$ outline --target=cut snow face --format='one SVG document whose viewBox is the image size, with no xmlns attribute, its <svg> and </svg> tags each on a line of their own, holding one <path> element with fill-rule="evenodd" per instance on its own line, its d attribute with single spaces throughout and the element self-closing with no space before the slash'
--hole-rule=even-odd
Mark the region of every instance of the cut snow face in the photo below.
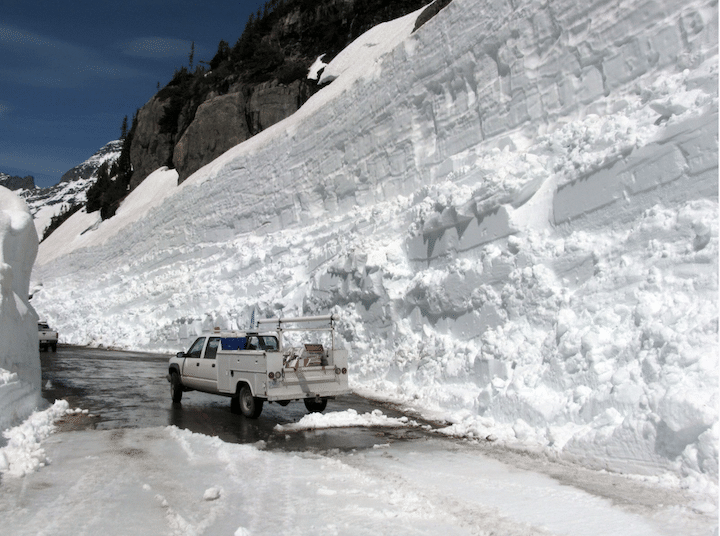
<svg viewBox="0 0 720 536">
<path fill-rule="evenodd" d="M 491 439 L 597 468 L 671 480 L 715 494 L 718 462 L 717 218 L 717 7 L 707 3 L 561 2 L 543 7 L 455 0 L 412 36 L 405 19 L 356 44 L 368 70 L 338 69 L 337 80 L 314 95 L 298 113 L 223 154 L 123 228 L 108 226 L 41 248 L 34 279 L 43 286 L 32 302 L 73 343 L 169 351 L 183 349 L 202 330 L 245 327 L 254 308 L 263 317 L 336 313 L 340 318 L 336 342 L 351 349 L 350 379 L 356 389 L 396 400 L 448 421 L 447 434 Z M 140 214 L 139 200 L 128 200 L 122 209 Z M 394 46 L 366 46 L 392 37 Z"/>
<path fill-rule="evenodd" d="M 4 187 L 0 187 L 0 431 L 28 416 L 40 403 L 41 378 L 37 324 L 38 318 L 28 301 L 28 294 L 30 275 L 37 251 L 37 236 L 31 215 L 24 201 Z"/>
</svg>

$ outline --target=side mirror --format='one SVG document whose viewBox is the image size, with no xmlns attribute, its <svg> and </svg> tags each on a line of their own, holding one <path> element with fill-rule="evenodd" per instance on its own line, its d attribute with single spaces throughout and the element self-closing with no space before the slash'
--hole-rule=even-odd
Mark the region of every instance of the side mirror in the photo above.
<svg viewBox="0 0 720 536">
<path fill-rule="evenodd" d="M 185 353 L 181 351 L 182 352 L 178 352 L 176 355 L 177 358 L 181 358 L 185 357 L 186 354 Z"/>
</svg>

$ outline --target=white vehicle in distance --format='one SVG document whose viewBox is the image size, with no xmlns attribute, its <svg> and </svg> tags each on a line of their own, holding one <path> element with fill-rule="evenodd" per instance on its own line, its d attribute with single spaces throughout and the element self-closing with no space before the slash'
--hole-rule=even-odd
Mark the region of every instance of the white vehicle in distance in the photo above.
<svg viewBox="0 0 720 536">
<path fill-rule="evenodd" d="M 266 319 L 257 321 L 257 329 L 246 331 L 221 331 L 218 327 L 214 332 L 198 337 L 187 352 L 180 352 L 170 359 L 167 378 L 170 383 L 172 402 L 179 403 L 184 392 L 195 390 L 231 397 L 231 411 L 253 419 L 259 417 L 265 401 L 286 405 L 291 401 L 303 400 L 307 409 L 312 412 L 323 412 L 329 399 L 350 392 L 348 385 L 348 351 L 335 348 L 333 315 L 322 316 Z M 303 339 L 313 339 L 296 346 L 284 344 L 284 335 L 288 332 L 304 332 Z M 323 334 L 330 339 L 328 347 L 317 341 Z M 291 327 L 300 324 L 308 327 Z"/>
<path fill-rule="evenodd" d="M 50 328 L 47 322 L 41 321 L 38 324 L 39 346 L 40 351 L 51 349 L 54 353 L 57 351 L 58 333 Z"/>
</svg>

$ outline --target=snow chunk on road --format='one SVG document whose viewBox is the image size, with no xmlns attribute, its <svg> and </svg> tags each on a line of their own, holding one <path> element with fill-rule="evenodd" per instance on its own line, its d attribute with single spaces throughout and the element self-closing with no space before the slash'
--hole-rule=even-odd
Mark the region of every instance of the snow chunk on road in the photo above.
<svg viewBox="0 0 720 536">
<path fill-rule="evenodd" d="M 305 416 L 298 422 L 284 425 L 279 424 L 275 426 L 275 431 L 286 432 L 294 432 L 306 430 L 346 427 L 414 427 L 421 426 L 415 421 L 410 420 L 406 417 L 395 418 L 386 416 L 379 410 L 375 410 L 370 413 L 366 413 L 362 415 L 358 414 L 356 410 L 349 409 L 341 412 L 333 412 L 325 414 L 317 413 L 312 413 Z"/>
<path fill-rule="evenodd" d="M 206 501 L 213 501 L 218 499 L 221 495 L 221 489 L 217 487 L 212 487 L 207 489 L 204 493 L 203 498 Z"/>
</svg>

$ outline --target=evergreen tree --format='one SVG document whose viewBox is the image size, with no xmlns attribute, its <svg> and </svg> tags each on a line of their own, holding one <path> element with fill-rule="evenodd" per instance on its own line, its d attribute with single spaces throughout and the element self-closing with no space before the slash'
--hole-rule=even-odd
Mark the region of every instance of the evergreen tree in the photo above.
<svg viewBox="0 0 720 536">
<path fill-rule="evenodd" d="M 128 132 L 128 117 L 124 116 L 123 122 L 122 122 L 120 138 L 121 140 L 125 140 L 127 136 Z"/>
<path fill-rule="evenodd" d="M 230 57 L 230 48 L 228 42 L 224 40 L 221 40 L 218 46 L 217 54 L 211 60 L 209 65 L 211 70 L 217 69 L 218 67 Z"/>
</svg>

